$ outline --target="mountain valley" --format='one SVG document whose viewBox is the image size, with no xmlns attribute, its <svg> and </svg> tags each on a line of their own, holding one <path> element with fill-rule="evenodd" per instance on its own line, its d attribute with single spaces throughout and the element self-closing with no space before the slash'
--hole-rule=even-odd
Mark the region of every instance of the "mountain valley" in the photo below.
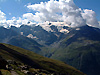
<svg viewBox="0 0 100 75">
<path fill-rule="evenodd" d="M 68 26 L 65 26 L 61 25 L 57 27 L 56 25 L 51 25 L 51 27 L 49 22 L 48 26 L 49 26 L 51 30 L 50 31 L 44 30 L 44 29 L 41 25 L 35 26 L 22 25 L 22 26 L 18 28 L 13 26 L 12 27 L 7 29 L 2 27 L 0 27 L 1 32 L 0 35 L 0 41 L 1 43 L 5 43 L 20 47 L 34 52 L 43 56 L 54 59 L 62 61 L 76 68 L 84 73 L 86 73 L 88 75 L 99 75 L 100 73 L 99 71 L 100 67 L 100 63 L 99 65 L 100 59 L 100 49 L 99 51 L 100 45 L 100 29 L 86 25 L 81 27 L 72 28 Z M 59 27 L 62 31 L 63 30 L 68 32 L 60 32 Z"/>
</svg>

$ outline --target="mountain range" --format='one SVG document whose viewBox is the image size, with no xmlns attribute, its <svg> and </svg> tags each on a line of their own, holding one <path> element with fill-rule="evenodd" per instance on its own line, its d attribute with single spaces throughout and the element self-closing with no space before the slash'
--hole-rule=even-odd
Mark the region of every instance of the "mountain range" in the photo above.
<svg viewBox="0 0 100 75">
<path fill-rule="evenodd" d="M 69 26 L 67 25 L 59 24 L 58 26 L 51 23 L 48 23 L 46 28 L 43 27 L 43 25 L 34 25 L 30 26 L 26 25 L 23 25 L 20 27 L 19 28 L 12 26 L 9 28 L 0 27 L 0 41 L 1 43 L 5 43 L 20 47 L 34 52 L 43 56 L 54 59 L 62 61 L 76 68 L 84 73 L 86 73 L 88 75 L 100 75 L 100 71 L 99 73 L 100 67 L 100 48 L 100 29 L 98 28 L 93 27 L 86 25 L 81 27 L 71 28 L 69 24 Z"/>
</svg>

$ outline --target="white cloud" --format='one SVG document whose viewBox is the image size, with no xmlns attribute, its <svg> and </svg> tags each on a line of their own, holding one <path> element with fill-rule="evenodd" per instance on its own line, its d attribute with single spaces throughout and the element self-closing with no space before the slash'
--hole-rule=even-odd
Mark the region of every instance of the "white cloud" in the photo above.
<svg viewBox="0 0 100 75">
<path fill-rule="evenodd" d="M 16 17 L 12 17 L 12 19 L 8 20 L 6 20 L 6 14 L 4 13 L 0 10 L 0 26 L 4 26 L 6 28 L 13 26 L 19 27 L 23 24 L 25 24 L 29 25 L 27 24 L 28 22 L 33 20 L 32 17 L 33 14 L 31 13 L 24 14 L 22 18 L 21 17 L 17 18 Z M 30 24 L 33 25 L 31 24 L 35 24 L 31 22 Z"/>
<path fill-rule="evenodd" d="M 0 21 L 7 19 L 6 18 L 6 14 L 4 13 L 0 10 Z"/>
<path fill-rule="evenodd" d="M 97 18 L 96 20 L 95 12 L 90 10 L 85 9 L 83 10 L 82 10 L 75 5 L 73 1 L 74 0 L 63 0 L 55 1 L 57 0 L 53 1 L 55 0 L 51 0 L 47 2 L 42 3 L 44 2 L 42 2 L 39 4 L 28 5 L 27 8 L 32 9 L 30 10 L 36 11 L 35 15 L 31 15 L 35 18 L 31 18 L 35 21 L 40 22 L 51 21 L 53 22 L 58 21 L 62 21 L 66 22 L 66 23 L 71 25 L 71 27 L 75 27 L 82 26 L 88 24 L 92 25 L 93 27 L 93 25 L 97 27 L 98 25 Z M 88 18 L 86 17 L 87 15 L 88 17 Z"/>
<path fill-rule="evenodd" d="M 31 13 L 27 13 L 22 15 L 22 17 L 16 18 L 14 17 L 10 20 L 6 20 L 6 14 L 4 14 L 0 9 L 0 25 L 2 25 L 6 27 L 10 26 L 14 25 L 12 26 L 16 26 L 18 27 L 23 24 L 27 24 L 29 21 L 34 22 L 34 21 L 42 23 L 46 21 L 55 22 L 57 21 L 64 22 L 65 25 L 68 24 L 72 27 L 76 27 L 83 26 L 87 24 L 92 26 L 95 27 L 99 27 L 99 24 L 96 18 L 96 15 L 94 11 L 86 9 L 82 10 L 82 9 L 77 7 L 74 3 L 73 0 L 61 0 L 57 1 L 51 0 L 47 2 L 42 2 L 39 4 L 29 4 L 28 3 L 27 8 L 36 12 L 34 15 Z M 46 27 L 44 23 L 44 25 L 45 27 L 43 28 L 48 28 L 46 29 L 50 30 L 50 28 Z M 19 1 L 21 0 L 17 0 L 15 1 Z M 11 13 L 8 14 L 11 15 Z M 32 22 L 31 24 L 33 24 Z"/>
<path fill-rule="evenodd" d="M 25 18 L 31 21 L 34 20 L 34 15 L 31 13 L 25 13 L 27 14 L 23 14 L 23 18 Z"/>
<path fill-rule="evenodd" d="M 94 11 L 86 9 L 82 10 L 85 12 L 82 13 L 82 17 L 86 20 L 86 23 L 94 27 L 99 27 L 99 24 L 96 18 L 96 15 Z"/>
<path fill-rule="evenodd" d="M 0 10 L 0 26 L 4 26 L 3 25 L 6 21 L 6 14 L 4 13 Z"/>
<path fill-rule="evenodd" d="M 23 18 L 19 17 L 18 19 L 15 17 L 14 17 L 10 20 L 8 20 L 5 22 L 9 27 L 12 26 L 20 27 L 21 25 L 25 24 L 29 25 L 27 24 L 29 21 L 30 20 Z M 31 24 L 33 24 L 32 22 Z"/>
</svg>

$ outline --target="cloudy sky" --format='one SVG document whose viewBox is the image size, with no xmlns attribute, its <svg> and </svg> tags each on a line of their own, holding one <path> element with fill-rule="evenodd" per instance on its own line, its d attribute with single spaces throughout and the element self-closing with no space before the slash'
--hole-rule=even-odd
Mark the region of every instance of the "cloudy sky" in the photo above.
<svg viewBox="0 0 100 75">
<path fill-rule="evenodd" d="M 0 0 L 0 25 L 8 26 L 9 25 L 13 25 L 20 26 L 22 24 L 27 24 L 28 21 L 31 21 L 36 23 L 40 22 L 51 21 L 63 21 L 69 24 L 71 24 L 72 27 L 81 26 L 88 24 L 93 25 L 96 27 L 98 27 L 98 21 L 100 21 L 100 0 L 73 0 L 75 1 L 71 0 Z"/>
</svg>

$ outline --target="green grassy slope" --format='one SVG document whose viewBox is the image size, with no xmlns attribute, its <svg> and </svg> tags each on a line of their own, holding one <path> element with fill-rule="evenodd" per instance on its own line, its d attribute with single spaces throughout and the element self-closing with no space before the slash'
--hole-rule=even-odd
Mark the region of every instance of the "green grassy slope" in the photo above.
<svg viewBox="0 0 100 75">
<path fill-rule="evenodd" d="M 27 50 L 21 48 L 6 44 L 0 44 L 0 57 L 1 55 L 3 59 L 8 60 L 15 60 L 15 61 L 23 63 L 38 69 L 43 69 L 48 71 L 52 73 L 61 74 L 63 74 L 68 75 L 66 74 L 71 75 L 83 75 L 85 74 L 72 67 L 60 61 L 55 60 L 44 57 L 39 55 Z"/>
</svg>

